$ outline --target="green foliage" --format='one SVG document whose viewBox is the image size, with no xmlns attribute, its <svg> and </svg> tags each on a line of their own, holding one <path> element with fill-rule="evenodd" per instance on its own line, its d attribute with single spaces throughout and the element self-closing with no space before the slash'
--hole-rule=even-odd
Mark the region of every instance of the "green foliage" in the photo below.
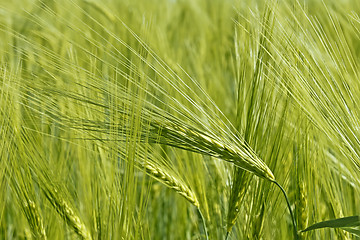
<svg viewBox="0 0 360 240">
<path fill-rule="evenodd" d="M 360 138 L 359 134 L 360 70 L 358 63 L 360 59 L 360 4 L 356 1 L 309 1 L 163 0 L 105 0 L 66 0 L 56 1 L 33 0 L 0 1 L 0 239 L 224 239 L 359 239 L 358 225 L 360 186 Z M 287 197 L 283 197 L 282 190 L 286 191 Z"/>
<path fill-rule="evenodd" d="M 349 216 L 351 217 L 347 217 L 330 220 L 325 221 L 314 224 L 310 226 L 301 232 L 305 232 L 317 229 L 324 228 L 342 228 L 342 229 L 351 233 L 359 237 L 360 237 L 360 230 L 358 229 L 360 225 L 360 217 L 358 216 Z"/>
</svg>

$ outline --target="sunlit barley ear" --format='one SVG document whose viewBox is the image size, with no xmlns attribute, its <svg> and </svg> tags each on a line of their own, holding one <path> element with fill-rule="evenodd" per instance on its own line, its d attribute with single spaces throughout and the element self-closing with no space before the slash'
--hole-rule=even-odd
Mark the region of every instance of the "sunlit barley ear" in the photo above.
<svg viewBox="0 0 360 240">
<path fill-rule="evenodd" d="M 50 202 L 54 207 L 57 212 L 64 218 L 67 223 L 75 232 L 82 239 L 87 240 L 91 240 L 92 238 L 91 234 L 79 216 L 75 213 L 73 209 L 62 196 L 58 195 L 60 194 L 58 190 L 56 188 L 52 189 L 46 189 L 48 188 L 44 189 L 45 194 Z"/>
<path fill-rule="evenodd" d="M 154 122 L 150 124 L 154 128 L 154 132 L 159 132 L 160 138 L 153 140 L 163 144 L 168 144 L 177 148 L 176 142 L 177 140 L 180 148 L 184 148 L 191 151 L 205 154 L 233 163 L 235 166 L 251 172 L 260 177 L 272 181 L 276 180 L 272 172 L 268 167 L 254 152 L 247 144 L 241 142 L 237 144 L 230 142 L 221 140 L 221 136 L 214 136 L 210 133 L 202 132 L 184 125 L 181 126 L 172 124 L 170 122 L 164 123 Z"/>
<path fill-rule="evenodd" d="M 157 167 L 157 166 L 150 162 L 146 162 L 143 167 L 145 168 L 147 174 L 148 174 L 164 184 L 175 191 L 186 199 L 191 203 L 199 209 L 200 205 L 198 201 L 194 192 L 190 190 L 190 188 L 184 183 L 180 181 L 175 177 L 173 177 L 167 173 L 168 172 L 162 170 L 161 167 Z"/>
<path fill-rule="evenodd" d="M 47 238 L 44 222 L 42 215 L 40 214 L 40 210 L 37 204 L 32 200 L 30 196 L 33 195 L 28 192 L 26 192 L 26 188 L 25 185 L 19 185 L 20 179 L 15 179 L 15 176 L 13 182 L 13 187 L 18 195 L 20 201 L 23 201 L 19 204 L 22 208 L 22 210 L 27 220 L 30 227 L 30 231 L 34 237 L 38 238 L 39 239 L 46 240 Z"/>
<path fill-rule="evenodd" d="M 27 204 L 26 202 L 24 207 L 27 208 L 30 216 L 29 221 L 32 223 L 29 225 L 33 225 L 32 228 L 34 228 L 36 231 L 36 237 L 40 238 L 38 239 L 46 240 L 47 238 L 46 232 L 42 216 L 40 215 L 39 210 L 35 203 L 33 201 L 29 200 Z"/>
</svg>

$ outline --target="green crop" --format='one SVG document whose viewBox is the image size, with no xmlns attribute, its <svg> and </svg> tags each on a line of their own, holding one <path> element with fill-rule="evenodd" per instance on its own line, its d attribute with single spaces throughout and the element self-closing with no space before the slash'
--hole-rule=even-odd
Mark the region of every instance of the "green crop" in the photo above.
<svg viewBox="0 0 360 240">
<path fill-rule="evenodd" d="M 233 0 L 49 0 L 0 1 L 0 239 L 273 239 L 360 239 L 360 112 L 359 108 L 360 98 L 360 1 L 313 0 L 284 1 L 268 0 L 247 1 Z"/>
</svg>

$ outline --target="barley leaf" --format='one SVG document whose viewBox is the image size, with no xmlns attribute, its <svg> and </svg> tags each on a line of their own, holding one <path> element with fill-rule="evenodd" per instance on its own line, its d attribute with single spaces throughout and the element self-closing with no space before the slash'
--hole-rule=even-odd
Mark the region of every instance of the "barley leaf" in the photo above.
<svg viewBox="0 0 360 240">
<path fill-rule="evenodd" d="M 304 232 L 305 232 L 317 229 L 324 228 L 338 228 L 355 227 L 360 226 L 360 216 L 349 216 L 351 217 L 347 217 L 330 220 L 325 221 L 313 224 L 304 230 L 301 231 Z"/>
</svg>

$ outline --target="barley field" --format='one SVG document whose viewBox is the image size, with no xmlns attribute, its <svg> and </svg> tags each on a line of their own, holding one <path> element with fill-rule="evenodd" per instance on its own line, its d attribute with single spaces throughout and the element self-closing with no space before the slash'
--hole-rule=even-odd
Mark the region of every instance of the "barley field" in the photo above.
<svg viewBox="0 0 360 240">
<path fill-rule="evenodd" d="M 360 239 L 360 1 L 354 0 L 136 0 L 0 0 L 0 239 L 145 239 L 173 240 L 218 239 L 274 239 L 278 240 L 329 239 Z"/>
</svg>

